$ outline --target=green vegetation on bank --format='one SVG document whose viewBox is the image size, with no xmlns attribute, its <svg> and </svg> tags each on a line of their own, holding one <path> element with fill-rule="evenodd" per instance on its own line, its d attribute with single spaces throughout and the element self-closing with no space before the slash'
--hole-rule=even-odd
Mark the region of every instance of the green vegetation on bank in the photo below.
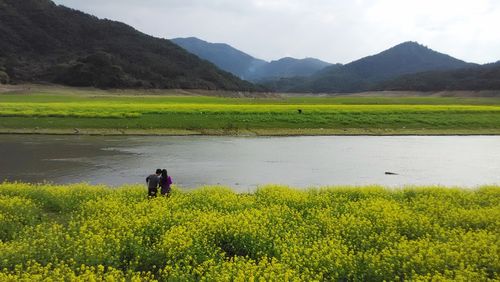
<svg viewBox="0 0 500 282">
<path fill-rule="evenodd" d="M 388 97 L 295 97 L 261 98 L 232 98 L 196 96 L 131 95 L 140 92 L 98 91 L 87 91 L 66 89 L 52 92 L 34 90 L 27 93 L 5 93 L 0 96 L 0 132 L 78 133 L 99 133 L 103 134 L 115 132 L 121 134 L 209 134 L 317 135 L 325 134 L 500 134 L 500 99 L 496 98 Z"/>
<path fill-rule="evenodd" d="M 0 190 L 0 280 L 91 280 L 110 279 L 177 281 L 317 281 L 325 280 L 334 281 L 430 281 L 492 281 L 500 279 L 499 231 L 500 227 L 500 187 L 487 187 L 471 190 L 431 187 L 410 188 L 391 190 L 378 187 L 345 187 L 314 189 L 302 191 L 280 186 L 263 186 L 252 194 L 237 194 L 226 188 L 208 187 L 188 192 L 174 191 L 170 198 L 146 199 L 145 187 L 130 186 L 113 189 L 102 186 L 77 185 L 61 186 L 2 183 Z"/>
</svg>

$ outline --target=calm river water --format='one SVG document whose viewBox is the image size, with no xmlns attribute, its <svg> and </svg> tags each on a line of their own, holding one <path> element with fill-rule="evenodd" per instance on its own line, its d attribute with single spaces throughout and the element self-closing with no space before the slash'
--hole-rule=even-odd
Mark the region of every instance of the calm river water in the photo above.
<svg viewBox="0 0 500 282">
<path fill-rule="evenodd" d="M 488 184 L 500 184 L 500 136 L 441 136 L 381 137 L 359 136 L 305 137 L 116 137 L 0 135 L 0 180 L 35 182 L 47 181 L 57 183 L 89 182 L 95 184 L 102 183 L 115 186 L 127 183 L 143 183 L 146 176 L 157 168 L 167 168 L 175 183 L 183 187 L 196 187 L 204 185 L 220 184 L 230 186 L 239 191 L 251 191 L 259 185 L 272 183 L 303 187 L 333 185 L 359 185 L 376 184 L 392 186 L 417 185 L 441 185 L 475 187 Z M 399 175 L 386 175 L 385 172 L 393 172 Z"/>
</svg>

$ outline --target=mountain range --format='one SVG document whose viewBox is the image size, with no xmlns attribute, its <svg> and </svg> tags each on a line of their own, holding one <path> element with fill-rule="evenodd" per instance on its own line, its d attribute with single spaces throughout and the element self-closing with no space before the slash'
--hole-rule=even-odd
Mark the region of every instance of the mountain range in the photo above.
<svg viewBox="0 0 500 282">
<path fill-rule="evenodd" d="M 221 43 L 210 43 L 194 37 L 188 38 L 177 38 L 172 41 L 196 55 L 213 63 L 219 67 L 249 81 L 263 85 L 268 90 L 280 92 L 315 93 L 343 93 L 378 90 L 410 90 L 423 91 L 500 89 L 500 63 L 485 65 L 470 63 L 433 50 L 416 42 L 409 41 L 400 44 L 374 55 L 365 57 L 347 64 L 331 64 L 312 58 L 303 59 L 285 58 L 269 62 L 254 57 L 229 45 Z"/>
<path fill-rule="evenodd" d="M 153 37 L 140 32 L 125 24 L 109 20 L 104 20 L 63 6 L 59 6 L 48 0 L 0 0 L 0 80 L 15 83 L 31 82 L 44 83 L 58 83 L 73 86 L 91 86 L 105 88 L 125 88 L 129 87 L 148 88 L 185 88 L 235 90 L 258 90 L 256 86 L 216 67 L 211 63 L 201 59 L 167 40 Z"/>
<path fill-rule="evenodd" d="M 95 17 L 73 9 L 58 5 L 49 0 L 0 0 L 0 83 L 53 83 L 74 86 L 89 86 L 101 88 L 176 88 L 243 91 L 269 91 L 315 93 L 340 93 L 379 90 L 412 90 L 429 91 L 452 90 L 500 90 L 500 63 L 481 65 L 466 62 L 435 51 L 416 42 L 406 42 L 374 55 L 345 64 L 331 64 L 314 58 L 296 59 L 288 57 L 269 62 L 254 57 L 226 44 L 211 43 L 195 38 L 160 39 L 142 33 L 123 23 Z"/>
<path fill-rule="evenodd" d="M 289 88 L 277 89 L 282 91 L 303 92 L 352 92 L 365 91 L 370 89 L 380 82 L 396 78 L 400 76 L 410 74 L 428 71 L 446 71 L 477 66 L 476 64 L 472 64 L 435 51 L 415 42 L 406 42 L 395 46 L 378 54 L 366 57 L 341 66 L 336 65 L 328 67 L 316 73 L 299 85 L 293 85 Z"/>
<path fill-rule="evenodd" d="M 213 63 L 220 68 L 249 81 L 258 82 L 267 80 L 300 76 L 308 76 L 332 64 L 313 58 L 298 59 L 287 57 L 269 62 L 256 58 L 233 47 L 227 44 L 221 43 L 212 43 L 193 37 L 181 38 L 170 39 L 175 43 L 194 54 Z"/>
</svg>

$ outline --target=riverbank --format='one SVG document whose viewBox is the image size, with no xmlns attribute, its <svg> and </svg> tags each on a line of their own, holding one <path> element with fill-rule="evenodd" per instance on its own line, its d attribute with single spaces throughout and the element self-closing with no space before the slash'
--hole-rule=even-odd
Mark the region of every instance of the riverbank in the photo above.
<svg viewBox="0 0 500 282">
<path fill-rule="evenodd" d="M 62 186 L 3 183 L 0 187 L 0 274 L 0 280 L 65 280 L 78 279 L 89 280 L 132 279 L 151 280 L 198 280 L 225 281 L 263 279 L 280 281 L 295 280 L 371 280 L 453 280 L 476 281 L 500 279 L 500 269 L 497 239 L 500 214 L 500 187 L 494 186 L 471 189 L 435 187 L 418 187 L 399 189 L 386 189 L 382 187 L 333 187 L 301 191 L 281 186 L 262 186 L 254 193 L 237 194 L 225 187 L 207 187 L 184 193 L 174 188 L 170 197 L 147 200 L 145 186 L 124 186 L 117 189 L 81 184 Z"/>
<path fill-rule="evenodd" d="M 235 130 L 215 129 L 191 130 L 171 129 L 151 129 L 147 130 L 131 129 L 95 129 L 91 128 L 45 129 L 4 129 L 0 128 L 0 134 L 39 135 L 65 135 L 100 136 L 239 136 L 243 137 L 250 136 L 275 137 L 304 136 L 470 136 L 474 135 L 493 136 L 500 135 L 500 129 L 450 129 L 446 130 L 414 129 L 361 129 L 357 128 L 347 129 L 285 129 L 281 128 L 275 129 L 239 129 Z"/>
<path fill-rule="evenodd" d="M 121 92 L 117 91 L 70 89 L 36 89 L 0 93 L 0 133 L 13 134 L 70 134 L 95 135 L 208 135 L 277 136 L 325 135 L 500 135 L 500 98 L 413 96 L 396 97 L 386 93 L 382 96 L 353 95 L 345 96 L 281 96 L 277 94 L 258 97 L 216 97 L 216 93 L 195 92 L 182 95 L 178 92 L 145 92 L 142 96 L 139 90 Z M 227 93 L 218 93 L 222 96 Z"/>
</svg>

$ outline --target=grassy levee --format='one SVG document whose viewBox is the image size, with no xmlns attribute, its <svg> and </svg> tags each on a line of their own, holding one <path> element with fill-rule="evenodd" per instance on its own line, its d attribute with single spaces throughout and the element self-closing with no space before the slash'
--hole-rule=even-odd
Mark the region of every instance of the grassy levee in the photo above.
<svg viewBox="0 0 500 282">
<path fill-rule="evenodd" d="M 0 190 L 0 281 L 69 281 L 73 280 L 96 281 L 130 280 L 191 281 L 354 281 L 494 281 L 500 279 L 500 187 L 489 186 L 471 190 L 439 187 L 417 187 L 397 189 L 385 189 L 381 187 L 336 187 L 302 190 L 270 185 L 262 187 L 252 194 L 237 194 L 225 187 L 205 187 L 185 193 L 175 189 L 169 198 L 146 199 L 144 186 L 128 186 L 115 189 L 81 184 L 62 186 L 2 183 Z"/>
<path fill-rule="evenodd" d="M 500 134 L 500 98 L 414 97 L 285 97 L 251 98 L 232 98 L 201 96 L 182 96 L 165 93 L 161 95 L 141 95 L 137 92 L 66 90 L 38 91 L 4 93 L 0 95 L 0 133 L 97 134 L 134 134 L 183 135 L 196 134 L 219 135 L 308 135 L 363 134 L 389 135 L 398 134 Z"/>
</svg>

